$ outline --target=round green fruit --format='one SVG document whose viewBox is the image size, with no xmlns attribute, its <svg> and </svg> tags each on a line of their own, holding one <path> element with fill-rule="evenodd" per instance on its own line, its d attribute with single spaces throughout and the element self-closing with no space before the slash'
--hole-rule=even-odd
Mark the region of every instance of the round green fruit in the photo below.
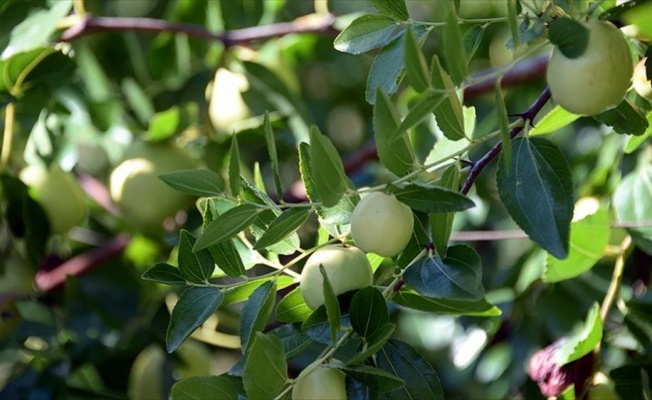
<svg viewBox="0 0 652 400">
<path fill-rule="evenodd" d="M 28 186 L 35 199 L 45 211 L 50 225 L 51 232 L 57 234 L 65 233 L 75 226 L 83 222 L 87 213 L 87 207 L 85 194 L 78 182 L 72 174 L 64 171 L 57 165 L 53 165 L 48 168 L 42 165 L 29 165 L 20 174 L 20 179 Z"/>
<path fill-rule="evenodd" d="M 211 122 L 216 130 L 228 132 L 231 125 L 250 116 L 249 108 L 242 97 L 242 93 L 248 89 L 249 85 L 246 77 L 242 74 L 232 72 L 225 68 L 219 68 L 216 72 L 210 92 L 208 113 Z"/>
<path fill-rule="evenodd" d="M 568 58 L 556 47 L 549 62 L 546 78 L 553 97 L 560 106 L 572 113 L 582 115 L 593 115 L 603 112 L 616 106 L 622 101 L 630 85 L 633 71 L 633 64 L 628 44 L 621 31 L 609 22 L 592 20 L 584 24 L 589 31 L 589 39 L 587 47 L 583 54 L 575 58 Z"/>
<path fill-rule="evenodd" d="M 292 400 L 346 400 L 347 398 L 345 379 L 345 375 L 337 369 L 320 366 L 310 371 L 305 370 L 298 376 L 292 391 Z"/>
<path fill-rule="evenodd" d="M 345 247 L 338 245 L 329 245 L 315 251 L 307 260 L 301 273 L 300 290 L 308 306 L 314 310 L 324 304 L 323 285 L 323 279 L 319 266 L 323 265 L 325 272 L 329 279 L 335 295 L 339 295 L 349 291 L 362 288 L 371 285 L 373 275 L 371 266 L 364 253 L 356 247 Z"/>
<path fill-rule="evenodd" d="M 385 257 L 393 257 L 400 253 L 407 245 L 411 237 L 414 224 L 412 210 L 393 196 L 378 192 L 374 192 L 362 198 L 353 211 L 351 221 L 351 233 L 356 246 L 365 252 L 372 252 Z"/>
<path fill-rule="evenodd" d="M 153 233 L 161 231 L 163 221 L 167 218 L 173 216 L 179 211 L 187 207 L 193 201 L 191 197 L 169 186 L 159 178 L 159 175 L 185 169 L 190 169 L 196 166 L 194 159 L 185 151 L 168 143 L 160 143 L 138 142 L 128 151 L 125 158 L 112 172 L 110 176 L 110 190 L 111 198 L 121 210 L 126 220 L 134 227 L 146 233 Z"/>
</svg>

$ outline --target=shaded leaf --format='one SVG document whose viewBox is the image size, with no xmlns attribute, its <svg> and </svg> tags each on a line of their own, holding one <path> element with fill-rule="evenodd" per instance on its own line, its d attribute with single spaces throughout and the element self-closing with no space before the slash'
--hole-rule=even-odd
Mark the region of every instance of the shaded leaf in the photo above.
<svg viewBox="0 0 652 400">
<path fill-rule="evenodd" d="M 323 281 L 323 289 L 324 305 L 331 331 L 332 346 L 335 346 L 338 339 L 338 333 L 341 327 L 341 315 L 338 301 L 328 276 L 322 264 L 319 268 Z"/>
<path fill-rule="evenodd" d="M 642 167 L 633 171 L 626 175 L 616 189 L 613 196 L 613 204 L 618 222 L 628 224 L 634 226 L 626 229 L 632 236 L 637 245 L 649 253 L 652 252 L 652 226 L 645 226 L 652 218 L 652 168 L 648 167 Z M 641 226 L 636 227 L 637 224 Z"/>
<path fill-rule="evenodd" d="M 568 337 L 566 341 L 555 353 L 555 360 L 558 365 L 562 366 L 576 360 L 593 351 L 600 342 L 602 338 L 603 327 L 600 317 L 600 309 L 597 302 L 590 310 L 584 325 L 580 331 Z"/>
<path fill-rule="evenodd" d="M 282 187 L 279 169 L 279 162 L 274 134 L 269 117 L 269 113 L 266 112 L 264 118 L 264 125 L 265 137 L 269 155 L 272 169 L 272 175 L 276 192 L 277 198 L 281 199 L 283 196 L 283 189 Z"/>
<path fill-rule="evenodd" d="M 373 335 L 383 326 L 389 322 L 389 315 L 386 301 L 381 292 L 375 287 L 370 286 L 360 289 L 353 297 L 349 311 L 351 325 L 355 332 L 367 339 Z"/>
<path fill-rule="evenodd" d="M 292 207 L 283 212 L 276 220 L 270 224 L 267 230 L 256 243 L 254 247 L 255 250 L 259 250 L 278 242 L 286 238 L 301 227 L 312 213 L 312 208 L 296 207 Z"/>
<path fill-rule="evenodd" d="M 244 368 L 243 380 L 245 391 L 250 399 L 270 399 L 274 398 L 280 394 L 286 385 L 288 381 L 286 360 L 283 345 L 278 337 L 270 335 L 266 335 L 260 332 L 256 332 L 249 351 L 247 357 Z"/>
<path fill-rule="evenodd" d="M 374 108 L 373 123 L 378 155 L 382 164 L 391 172 L 399 176 L 404 175 L 411 171 L 415 164 L 415 157 L 413 148 L 406 133 L 402 131 L 397 137 L 396 133 L 399 125 L 399 117 L 389 97 L 379 88 Z"/>
<path fill-rule="evenodd" d="M 238 400 L 237 391 L 231 380 L 225 377 L 217 376 L 202 377 L 194 376 L 175 383 L 171 390 L 171 400 L 199 400 L 211 398 L 217 398 L 225 400 Z"/>
<path fill-rule="evenodd" d="M 227 211 L 208 224 L 194 246 L 194 251 L 198 251 L 217 244 L 234 236 L 251 225 L 261 212 L 259 208 L 251 204 L 243 204 Z"/>
<path fill-rule="evenodd" d="M 400 378 L 396 376 L 395 372 L 391 372 L 368 365 L 348 365 L 334 361 L 329 364 L 343 372 L 348 376 L 372 388 L 384 393 L 396 390 L 404 386 L 405 382 Z"/>
<path fill-rule="evenodd" d="M 467 63 L 472 59 L 480 45 L 481 44 L 484 32 L 484 27 L 481 25 L 472 25 L 466 32 L 463 37 L 463 40 L 466 57 Z"/>
<path fill-rule="evenodd" d="M 462 84 L 468 75 L 468 71 L 466 55 L 464 51 L 464 42 L 458 21 L 458 17 L 453 2 L 448 1 L 448 11 L 446 19 L 446 23 L 443 29 L 443 36 L 442 41 L 447 44 L 443 48 L 448 69 L 447 69 L 456 85 Z"/>
<path fill-rule="evenodd" d="M 191 287 L 180 294 L 178 301 L 172 311 L 166 337 L 167 352 L 171 353 L 177 349 L 193 331 L 208 319 L 220 305 L 224 297 L 223 293 L 217 289 L 212 287 Z"/>
<path fill-rule="evenodd" d="M 577 58 L 583 55 L 588 45 L 589 39 L 589 31 L 580 21 L 567 17 L 559 17 L 552 20 L 549 25 L 548 34 L 550 41 L 568 58 Z"/>
<path fill-rule="evenodd" d="M 303 322 L 314 312 L 309 308 L 304 299 L 299 287 L 296 287 L 281 300 L 278 305 L 276 311 L 276 317 L 279 321 L 288 323 Z"/>
<path fill-rule="evenodd" d="M 320 133 L 318 129 L 313 126 L 310 130 L 310 156 L 312 176 L 315 186 L 323 205 L 329 207 L 334 206 L 339 202 L 347 187 L 346 182 L 346 176 L 340 156 L 329 138 Z"/>
<path fill-rule="evenodd" d="M 430 213 L 429 217 L 432 240 L 436 251 L 441 257 L 445 257 L 447 252 L 449 239 L 452 232 L 454 217 L 454 212 L 448 212 L 444 213 Z M 457 163 L 447 168 L 440 179 L 439 184 L 442 188 L 457 192 L 459 190 L 460 174 Z"/>
<path fill-rule="evenodd" d="M 275 303 L 277 290 L 275 281 L 268 281 L 257 287 L 245 304 L 242 310 L 239 325 L 239 333 L 241 340 L 242 347 L 246 353 L 251 344 L 250 339 L 256 332 L 262 331 L 267 324 L 273 310 Z"/>
<path fill-rule="evenodd" d="M 627 99 L 625 99 L 616 107 L 596 115 L 592 116 L 597 121 L 612 127 L 616 132 L 621 134 L 642 135 L 645 133 L 649 125 L 647 119 L 640 109 Z"/>
<path fill-rule="evenodd" d="M 411 184 L 393 191 L 397 199 L 406 204 L 415 210 L 430 213 L 441 213 L 453 211 L 462 211 L 474 207 L 475 203 L 467 197 L 457 192 L 451 190 L 433 186 L 426 187 L 419 184 Z"/>
<path fill-rule="evenodd" d="M 239 149 L 237 141 L 237 135 L 233 135 L 231 142 L 228 174 L 229 172 L 229 187 L 233 195 L 237 195 L 240 191 L 241 186 L 240 163 L 240 158 Z"/>
<path fill-rule="evenodd" d="M 179 267 L 179 272 L 187 281 L 197 283 L 205 283 L 212 276 L 215 266 L 209 250 L 205 250 L 193 251 L 193 248 L 196 243 L 195 237 L 187 231 L 183 229 L 180 231 L 178 259 Z"/>
<path fill-rule="evenodd" d="M 430 298 L 422 296 L 415 291 L 408 288 L 404 288 L 392 298 L 392 302 L 411 309 L 441 314 L 453 315 L 490 316 L 498 316 L 502 313 L 500 309 L 483 299 L 479 301 L 468 301 Z"/>
<path fill-rule="evenodd" d="M 446 99 L 440 106 L 435 109 L 435 116 L 438 126 L 447 138 L 454 141 L 465 138 L 464 115 L 462 105 L 456 93 L 454 84 L 450 77 L 444 70 L 439 62 L 439 58 L 435 55 L 432 61 L 432 83 L 435 89 L 441 91 L 445 91 L 447 95 Z"/>
<path fill-rule="evenodd" d="M 233 239 L 227 239 L 215 245 L 211 246 L 207 249 L 210 253 L 217 267 L 227 275 L 233 277 L 239 277 L 244 275 L 245 271 L 245 265 L 235 244 Z"/>
<path fill-rule="evenodd" d="M 285 324 L 269 332 L 269 334 L 278 337 L 282 342 L 284 349 L 286 358 L 289 359 L 301 353 L 309 348 L 315 342 L 299 330 L 295 325 L 289 324 Z"/>
<path fill-rule="evenodd" d="M 407 75 L 411 86 L 418 92 L 422 92 L 430 87 L 430 81 L 431 77 L 423 54 L 421 50 L 421 45 L 417 40 L 411 28 L 408 27 L 406 35 L 405 46 L 405 59 Z"/>
<path fill-rule="evenodd" d="M 362 362 L 378 352 L 392 336 L 396 328 L 396 325 L 391 323 L 386 323 L 378 329 L 376 331 L 373 336 L 372 336 L 367 339 L 366 348 L 362 351 L 356 354 L 354 358 L 348 360 L 347 364 L 356 364 Z"/>
<path fill-rule="evenodd" d="M 142 276 L 142 279 L 170 285 L 186 285 L 186 279 L 182 275 L 178 268 L 166 263 L 158 263 L 145 271 Z"/>
<path fill-rule="evenodd" d="M 403 21 L 407 20 L 409 16 L 405 0 L 369 0 L 372 4 L 377 10 L 383 14 L 395 19 Z"/>
</svg>

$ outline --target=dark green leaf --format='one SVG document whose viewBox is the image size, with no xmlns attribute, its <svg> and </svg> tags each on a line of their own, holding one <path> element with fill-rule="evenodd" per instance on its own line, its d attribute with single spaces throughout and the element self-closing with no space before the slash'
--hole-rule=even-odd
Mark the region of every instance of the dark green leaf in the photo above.
<svg viewBox="0 0 652 400">
<path fill-rule="evenodd" d="M 498 167 L 497 177 L 498 189 L 501 200 L 516 223 L 527 233 L 530 238 L 555 257 L 561 259 L 566 258 L 568 254 L 570 224 L 573 213 L 573 186 L 570 168 L 562 152 L 551 142 L 541 138 L 518 138 L 513 141 L 513 157 L 510 170 L 506 171 L 502 162 Z"/>
<path fill-rule="evenodd" d="M 142 276 L 142 279 L 152 281 L 169 285 L 186 285 L 186 279 L 182 275 L 178 268 L 166 263 L 158 263 L 145 271 Z"/>
<path fill-rule="evenodd" d="M 396 376 L 396 372 L 392 372 L 367 365 L 346 365 L 340 362 L 333 361 L 331 365 L 342 371 L 350 377 L 372 388 L 377 389 L 382 393 L 394 391 L 404 386 L 404 380 Z"/>
<path fill-rule="evenodd" d="M 186 280 L 195 283 L 205 283 L 212 276 L 215 266 L 213 260 L 209 251 L 205 249 L 194 252 L 193 247 L 196 243 L 195 237 L 187 231 L 182 229 L 180 233 L 179 244 L 179 251 L 178 255 L 179 271 Z"/>
<path fill-rule="evenodd" d="M 463 36 L 464 47 L 466 56 L 467 63 L 472 59 L 480 45 L 481 44 L 484 32 L 484 27 L 481 25 L 472 25 Z"/>
<path fill-rule="evenodd" d="M 404 131 L 397 136 L 395 135 L 398 130 L 399 122 L 399 116 L 387 95 L 379 87 L 374 110 L 373 123 L 375 134 L 378 155 L 382 164 L 391 172 L 399 176 L 409 173 L 415 164 L 415 158 L 414 151 L 407 135 Z"/>
<path fill-rule="evenodd" d="M 602 338 L 603 327 L 600 317 L 600 308 L 597 303 L 590 310 L 583 328 L 578 332 L 568 337 L 566 342 L 555 353 L 554 357 L 557 365 L 562 366 L 576 360 L 593 351 L 600 342 Z"/>
<path fill-rule="evenodd" d="M 453 2 L 448 1 L 448 12 L 445 25 L 443 31 L 443 36 L 442 41 L 446 44 L 443 49 L 448 70 L 455 84 L 460 86 L 464 81 L 468 74 L 467 62 L 462 34 L 458 23 L 458 19 Z"/>
<path fill-rule="evenodd" d="M 270 224 L 267 230 L 256 243 L 254 247 L 255 250 L 259 250 L 278 242 L 286 238 L 301 227 L 312 213 L 312 209 L 305 207 L 291 207 L 284 212 L 275 220 Z"/>
<path fill-rule="evenodd" d="M 407 20 L 409 16 L 405 0 L 370 0 L 373 6 L 380 12 L 385 15 L 395 19 L 403 21 Z"/>
<path fill-rule="evenodd" d="M 550 41 L 568 58 L 577 58 L 583 55 L 588 45 L 589 39 L 589 31 L 580 21 L 567 17 L 557 17 L 549 24 L 548 33 Z"/>
<path fill-rule="evenodd" d="M 352 328 L 361 336 L 368 339 L 373 335 L 384 325 L 389 322 L 389 315 L 385 299 L 380 291 L 376 288 L 370 286 L 359 290 L 353 297 L 349 311 L 351 324 Z"/>
<path fill-rule="evenodd" d="M 474 302 L 446 299 L 437 299 L 425 297 L 410 289 L 404 287 L 397 295 L 392 298 L 392 301 L 400 305 L 411 309 L 441 314 L 460 315 L 483 316 L 498 316 L 502 313 L 500 309 L 484 300 Z"/>
<path fill-rule="evenodd" d="M 368 14 L 356 19 L 337 36 L 334 42 L 334 47 L 339 51 L 354 54 L 359 54 L 382 46 L 391 41 L 394 36 L 394 32 L 399 25 L 396 21 L 388 17 L 380 15 Z"/>
<path fill-rule="evenodd" d="M 302 332 L 309 336 L 310 338 L 319 343 L 327 345 L 331 345 L 333 341 L 332 338 L 332 330 L 328 318 L 325 305 L 322 305 L 310 315 L 308 319 L 303 323 L 301 328 Z M 341 323 L 342 326 L 348 326 L 348 315 L 345 314 L 342 318 Z M 341 338 L 344 333 L 341 329 L 338 333 L 338 339 Z"/>
<path fill-rule="evenodd" d="M 338 301 L 328 276 L 322 264 L 319 268 L 323 281 L 323 286 L 324 304 L 331 331 L 332 345 L 335 346 L 341 326 L 341 315 Z"/>
<path fill-rule="evenodd" d="M 406 269 L 403 276 L 405 283 L 422 295 L 432 298 L 471 301 L 480 301 L 484 296 L 484 290 L 482 286 L 482 269 L 480 257 L 472 248 L 466 246 L 458 245 L 449 248 L 445 259 L 438 256 L 432 256 L 418 261 Z"/>
<path fill-rule="evenodd" d="M 510 135 L 508 116 L 504 99 L 501 86 L 501 81 L 497 80 L 494 86 L 495 94 L 495 102 L 499 125 L 502 147 L 502 152 L 503 156 L 501 160 L 505 163 L 504 168 L 509 170 L 512 157 L 512 146 L 511 141 L 512 139 Z"/>
<path fill-rule="evenodd" d="M 454 212 L 449 212 L 445 213 L 430 213 L 429 217 L 432 239 L 436 251 L 441 257 L 445 257 L 447 252 L 449 239 L 452 232 L 454 217 Z M 456 192 L 459 190 L 460 174 L 459 169 L 456 163 L 447 168 L 439 182 L 440 187 Z"/>
<path fill-rule="evenodd" d="M 211 287 L 192 287 L 182 292 L 177 303 L 172 311 L 166 337 L 167 351 L 171 353 L 177 349 L 193 331 L 209 318 L 220 305 L 224 297 L 222 293 L 218 289 Z"/>
<path fill-rule="evenodd" d="M 180 381 L 174 384 L 171 390 L 171 400 L 199 400 L 211 398 L 217 398 L 225 400 L 238 400 L 237 391 L 231 380 L 225 377 L 217 376 L 201 377 L 195 376 Z"/>
<path fill-rule="evenodd" d="M 415 210 L 430 213 L 442 213 L 454 211 L 462 211 L 474 207 L 475 203 L 467 197 L 457 192 L 447 189 L 431 186 L 428 187 L 417 184 L 413 184 L 397 189 L 393 193 L 397 199 L 406 204 Z"/>
<path fill-rule="evenodd" d="M 212 170 L 204 169 L 187 169 L 159 175 L 159 178 L 167 184 L 177 190 L 196 196 L 202 196 L 207 197 L 222 195 L 225 188 L 224 181 L 220 175 Z"/>
<path fill-rule="evenodd" d="M 641 135 L 645 133 L 648 127 L 648 121 L 644 114 L 642 114 L 641 110 L 627 99 L 625 99 L 616 107 L 601 113 L 593 116 L 594 119 L 604 124 L 612 127 L 618 133 L 622 134 Z"/>
<path fill-rule="evenodd" d="M 314 180 L 315 186 L 323 205 L 328 207 L 335 206 L 339 202 L 347 187 L 346 178 L 342 161 L 337 151 L 329 138 L 321 134 L 315 126 L 310 129 L 310 156 L 312 176 Z"/>
<path fill-rule="evenodd" d="M 272 170 L 272 174 L 275 188 L 277 196 L 280 199 L 283 195 L 283 190 L 280 177 L 279 166 L 279 162 L 274 134 L 269 117 L 269 113 L 266 112 L 264 118 L 264 125 L 265 137 L 271 164 Z"/>
<path fill-rule="evenodd" d="M 366 347 L 363 351 L 356 354 L 354 358 L 348 360 L 347 364 L 356 364 L 362 362 L 378 352 L 385 344 L 390 339 L 396 328 L 396 325 L 391 323 L 386 323 L 377 330 L 374 335 L 367 339 Z"/>
<path fill-rule="evenodd" d="M 280 338 L 284 347 L 285 355 L 287 359 L 294 357 L 310 347 L 315 342 L 303 333 L 292 324 L 286 324 L 269 332 L 269 334 Z"/>
<path fill-rule="evenodd" d="M 516 0 L 508 0 L 507 6 L 507 17 L 511 35 L 512 37 L 512 48 L 516 49 L 520 46 L 519 27 L 519 20 L 517 16 L 520 12 L 516 9 L 518 5 Z"/>
<path fill-rule="evenodd" d="M 223 304 L 224 306 L 248 300 L 254 291 L 264 283 L 275 279 L 277 291 L 283 289 L 295 283 L 296 283 L 295 279 L 288 276 L 282 275 L 274 278 L 259 279 L 253 280 L 224 289 L 224 297 Z"/>
<path fill-rule="evenodd" d="M 446 96 L 439 93 L 430 93 L 426 95 L 414 105 L 402 121 L 393 136 L 394 140 L 400 141 L 405 139 L 403 135 L 407 130 L 412 128 L 420 123 L 436 109 L 442 102 L 446 100 Z"/>
<path fill-rule="evenodd" d="M 628 329 L 638 342 L 642 345 L 646 352 L 652 352 L 652 304 L 641 301 L 633 300 L 626 303 L 627 311 L 625 315 L 625 323 Z"/>
<path fill-rule="evenodd" d="M 229 167 L 229 183 L 231 192 L 235 197 L 240 191 L 241 185 L 240 164 L 240 160 L 239 149 L 237 141 L 237 135 L 233 134 L 232 138 L 230 150 Z"/>
<path fill-rule="evenodd" d="M 440 106 L 435 109 L 435 116 L 438 126 L 447 138 L 454 141 L 461 139 L 465 137 L 464 120 L 464 115 L 462 105 L 456 93 L 453 82 L 450 77 L 441 66 L 438 57 L 434 56 L 432 62 L 432 82 L 435 89 L 447 92 L 447 98 Z"/>
<path fill-rule="evenodd" d="M 405 59 L 407 75 L 411 86 L 418 92 L 422 92 L 428 89 L 431 83 L 430 81 L 431 77 L 423 54 L 421 50 L 421 46 L 411 29 L 408 26 L 405 43 Z"/>
<path fill-rule="evenodd" d="M 276 317 L 279 321 L 288 323 L 303 322 L 314 312 L 309 308 L 304 299 L 299 287 L 296 287 L 281 300 L 278 305 L 276 311 Z"/>
<path fill-rule="evenodd" d="M 194 251 L 198 251 L 217 244 L 234 236 L 251 225 L 261 212 L 259 208 L 251 204 L 242 204 L 225 212 L 225 213 L 219 216 L 206 227 L 194 246 Z"/>
<path fill-rule="evenodd" d="M 277 290 L 275 281 L 267 281 L 258 287 L 249 298 L 245 304 L 241 313 L 239 327 L 239 331 L 242 347 L 246 353 L 251 345 L 250 339 L 254 333 L 262 331 L 266 326 L 271 315 L 275 304 Z"/>
<path fill-rule="evenodd" d="M 430 239 L 420 219 L 415 217 L 414 220 L 414 228 L 410 239 L 407 245 L 399 255 L 395 266 L 401 269 L 403 269 L 412 263 L 416 257 L 420 255 L 426 247 L 430 241 Z"/>
<path fill-rule="evenodd" d="M 211 246 L 207 249 L 210 253 L 217 267 L 229 276 L 234 277 L 239 277 L 244 275 L 245 271 L 245 266 L 232 238 L 231 240 L 226 240 L 221 242 L 216 245 Z"/>
<path fill-rule="evenodd" d="M 286 360 L 283 346 L 280 339 L 274 336 L 264 334 L 260 332 L 256 332 L 254 337 L 245 363 L 243 379 L 244 387 L 249 399 L 273 399 L 281 393 L 288 381 Z"/>
<path fill-rule="evenodd" d="M 377 355 L 376 362 L 378 367 L 404 380 L 405 384 L 403 387 L 395 391 L 384 394 L 388 400 L 420 399 L 443 400 L 444 396 L 441 384 L 437 373 L 424 357 L 419 354 L 414 348 L 407 344 L 398 340 L 392 339 L 385 345 Z"/>
</svg>

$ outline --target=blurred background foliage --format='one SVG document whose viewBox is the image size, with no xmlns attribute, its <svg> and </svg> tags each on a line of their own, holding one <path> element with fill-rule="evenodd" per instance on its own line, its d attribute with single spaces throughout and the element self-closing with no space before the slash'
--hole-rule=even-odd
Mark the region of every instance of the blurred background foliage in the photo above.
<svg viewBox="0 0 652 400">
<path fill-rule="evenodd" d="M 238 303 L 223 308 L 197 332 L 189 345 L 202 347 L 189 363 L 181 353 L 165 354 L 164 338 L 174 294 L 162 286 L 140 280 L 144 269 L 159 261 L 174 260 L 179 226 L 193 230 L 201 225 L 201 216 L 193 207 L 175 219 L 164 233 L 145 236 L 112 210 L 106 189 L 110 172 L 136 140 L 170 141 L 190 152 L 206 167 L 226 177 L 231 142 L 237 134 L 242 174 L 251 182 L 259 180 L 273 194 L 269 154 L 264 141 L 263 114 L 268 110 L 275 134 L 283 184 L 288 189 L 299 179 L 297 143 L 305 139 L 311 123 L 330 136 L 345 160 L 360 156 L 372 141 L 371 106 L 365 101 L 366 79 L 375 54 L 351 55 L 334 50 L 333 38 L 354 16 L 374 10 L 366 1 L 321 1 L 205 0 L 88 0 L 74 4 L 94 16 L 154 18 L 176 23 L 196 24 L 213 33 L 309 18 L 324 18 L 318 12 L 328 10 L 338 18 L 326 32 L 291 34 L 227 48 L 220 42 L 169 33 L 129 32 L 98 33 L 55 45 L 50 39 L 56 31 L 30 36 L 29 50 L 10 57 L 17 25 L 23 24 L 24 33 L 51 25 L 73 9 L 72 1 L 2 0 L 0 7 L 0 46 L 3 50 L 0 103 L 16 105 L 9 173 L 17 174 L 24 166 L 45 160 L 77 175 L 88 195 L 89 214 L 83 224 L 64 235 L 51 236 L 44 244 L 42 257 L 29 257 L 29 247 L 11 237 L 5 223 L 0 231 L 0 295 L 12 293 L 11 299 L 3 302 L 0 335 L 0 398 L 125 398 L 136 365 L 149 365 L 157 386 L 169 388 L 175 379 L 209 370 L 216 375 L 229 369 L 240 357 L 237 333 Z M 525 365 L 532 352 L 569 333 L 582 321 L 593 303 L 602 299 L 609 284 L 614 259 L 608 257 L 575 279 L 547 285 L 540 280 L 546 254 L 523 237 L 470 242 L 482 256 L 487 299 L 502 309 L 502 317 L 451 317 L 393 308 L 392 319 L 399 322 L 397 335 L 422 351 L 440 374 L 447 398 L 541 398 L 537 386 L 527 378 Z M 622 154 L 623 139 L 586 118 L 548 136 L 562 147 L 572 166 L 577 193 L 607 200 L 624 175 L 647 153 Z M 478 207 L 457 215 L 454 230 L 508 232 L 517 228 L 501 205 L 493 179 L 495 164 L 481 175 L 470 195 Z M 649 320 L 636 331 L 628 330 L 623 320 L 611 320 L 606 326 L 605 343 L 601 353 L 604 371 L 621 367 L 652 338 Z M 507 25 L 487 22 L 482 40 L 470 66 L 473 74 L 504 65 L 513 57 L 505 47 Z M 637 249 L 627 260 L 623 297 L 645 293 L 650 277 L 650 256 Z M 66 279 L 64 284 L 36 292 L 32 283 L 37 272 L 43 274 L 71 261 L 81 262 L 92 253 L 94 267 Z M 508 113 L 522 112 L 546 86 L 542 75 L 505 91 Z M 465 106 L 475 107 L 477 136 L 494 130 L 498 123 L 492 91 L 466 99 Z M 372 157 L 349 172 L 356 187 L 385 183 L 391 177 Z M 428 119 L 409 133 L 420 157 L 425 158 L 440 134 Z M 411 18 L 423 21 L 441 21 L 441 1 L 407 1 Z M 486 1 L 467 12 L 466 18 L 488 18 L 505 16 L 500 1 Z M 442 52 L 442 38 L 436 30 L 423 46 L 425 55 Z M 318 226 L 315 219 L 300 231 L 301 241 L 309 246 L 315 241 Z M 416 93 L 405 87 L 395 98 L 401 110 L 407 110 Z M 291 361 L 295 373 L 309 361 L 310 352 Z M 613 229 L 611 243 L 618 244 L 624 235 L 621 229 Z M 473 160 L 489 148 L 481 145 L 469 155 Z M 159 198 L 142 198 L 145 207 L 154 207 Z M 285 194 L 290 199 L 302 199 L 300 189 Z M 637 298 L 650 311 L 650 295 Z M 203 371 L 199 361 L 205 355 L 208 361 Z M 567 7 L 586 3 L 558 2 Z M 21 87 L 11 85 L 24 78 Z"/>
</svg>

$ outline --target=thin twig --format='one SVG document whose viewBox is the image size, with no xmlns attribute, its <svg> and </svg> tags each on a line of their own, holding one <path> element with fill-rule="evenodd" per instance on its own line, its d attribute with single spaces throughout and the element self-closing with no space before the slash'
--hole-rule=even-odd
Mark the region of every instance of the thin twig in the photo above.
<svg viewBox="0 0 652 400">
<path fill-rule="evenodd" d="M 623 241 L 620 246 L 620 253 L 615 263 L 612 278 L 607 292 L 602 303 L 600 310 L 600 317 L 603 324 L 606 319 L 613 303 L 617 296 L 620 288 L 625 264 L 626 256 L 632 243 L 631 236 L 628 235 Z"/>
</svg>

